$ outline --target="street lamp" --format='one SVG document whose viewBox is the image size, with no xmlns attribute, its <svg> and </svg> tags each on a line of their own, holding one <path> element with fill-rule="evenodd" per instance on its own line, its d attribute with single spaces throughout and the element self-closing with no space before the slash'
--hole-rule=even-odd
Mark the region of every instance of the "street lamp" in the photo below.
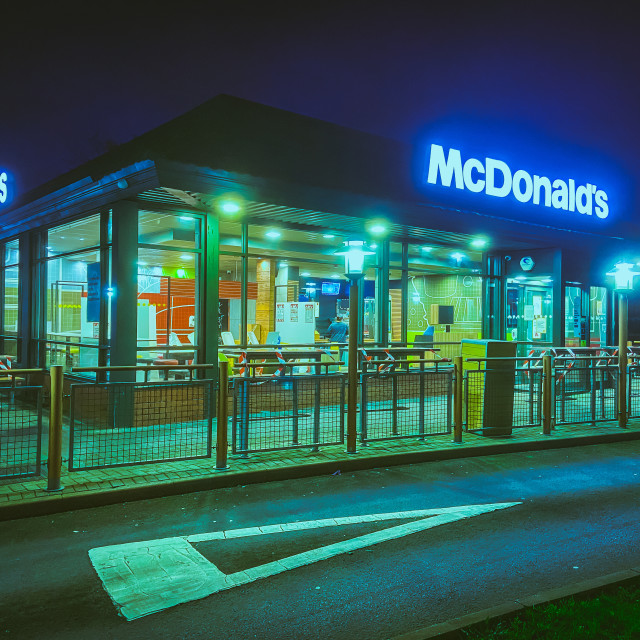
<svg viewBox="0 0 640 640">
<path fill-rule="evenodd" d="M 619 424 L 624 429 L 627 425 L 627 352 L 628 330 L 628 293 L 633 290 L 633 279 L 635 275 L 640 275 L 640 271 L 633 270 L 634 264 L 622 261 L 616 264 L 613 270 L 605 274 L 614 278 L 614 289 L 618 295 L 618 328 L 619 377 L 618 398 Z"/>
<path fill-rule="evenodd" d="M 349 300 L 349 326 L 348 349 L 348 387 L 347 410 L 347 453 L 356 453 L 357 425 L 357 400 L 358 378 L 357 372 L 358 362 L 357 356 L 358 342 L 359 308 L 359 281 L 364 274 L 364 264 L 366 256 L 375 254 L 360 240 L 344 241 L 344 247 L 335 255 L 343 255 L 345 259 L 345 274 L 350 281 Z"/>
</svg>

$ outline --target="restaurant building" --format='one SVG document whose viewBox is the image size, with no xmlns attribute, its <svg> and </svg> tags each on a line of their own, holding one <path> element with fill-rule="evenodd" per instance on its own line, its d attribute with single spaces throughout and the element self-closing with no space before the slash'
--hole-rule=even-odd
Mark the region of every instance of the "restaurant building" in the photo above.
<svg viewBox="0 0 640 640">
<path fill-rule="evenodd" d="M 631 250 L 629 240 L 639 237 L 627 192 L 611 175 L 579 154 L 577 162 L 548 148 L 527 156 L 527 146 L 482 135 L 466 136 L 464 129 L 427 129 L 412 146 L 233 97 L 220 95 L 191 111 L 6 204 L 0 210 L 0 307 L 0 352 L 24 367 L 120 365 L 144 364 L 166 359 L 182 362 L 217 362 L 219 345 L 256 343 L 312 344 L 326 340 L 330 320 L 348 317 L 348 283 L 339 251 L 347 239 L 363 239 L 372 250 L 361 287 L 360 335 L 364 345 L 412 344 L 424 334 L 443 344 L 478 337 L 517 341 L 521 355 L 538 346 L 597 346 L 614 343 L 614 298 L 606 273 Z"/>
</svg>

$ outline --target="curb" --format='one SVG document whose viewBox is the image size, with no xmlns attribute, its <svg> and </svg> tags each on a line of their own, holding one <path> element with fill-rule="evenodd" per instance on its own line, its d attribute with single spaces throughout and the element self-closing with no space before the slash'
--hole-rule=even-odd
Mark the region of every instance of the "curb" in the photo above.
<svg viewBox="0 0 640 640">
<path fill-rule="evenodd" d="M 524 597 L 473 613 L 458 617 L 445 622 L 423 628 L 390 638 L 389 640 L 430 640 L 436 638 L 440 640 L 460 640 L 462 630 L 484 622 L 496 622 L 500 619 L 508 619 L 530 607 L 545 605 L 572 596 L 584 596 L 597 593 L 607 588 L 621 586 L 632 580 L 637 580 L 640 576 L 640 567 L 626 570 L 587 580 L 571 583 L 563 587 L 548 590 L 529 596 Z"/>
<path fill-rule="evenodd" d="M 212 469 L 210 476 L 112 489 L 82 494 L 47 494 L 41 497 L 0 505 L 0 521 L 40 516 L 74 510 L 216 489 L 228 488 L 240 485 L 289 480 L 315 476 L 330 475 L 338 469 L 343 473 L 383 467 L 512 453 L 614 443 L 640 439 L 640 431 L 625 431 L 618 433 L 582 436 L 552 440 L 526 441 L 486 445 L 467 448 L 421 451 L 365 457 L 351 456 L 341 460 L 321 462 L 226 474 Z"/>
</svg>

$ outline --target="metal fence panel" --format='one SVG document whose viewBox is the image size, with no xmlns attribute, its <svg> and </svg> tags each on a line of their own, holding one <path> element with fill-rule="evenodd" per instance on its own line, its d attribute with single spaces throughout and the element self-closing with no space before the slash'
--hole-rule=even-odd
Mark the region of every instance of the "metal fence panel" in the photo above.
<svg viewBox="0 0 640 640">
<path fill-rule="evenodd" d="M 362 442 L 411 437 L 423 438 L 427 435 L 439 435 L 452 433 L 452 410 L 453 370 L 449 368 L 436 370 L 398 370 L 382 374 L 375 372 L 362 374 L 360 426 L 360 438 Z"/>
<path fill-rule="evenodd" d="M 486 435 L 494 435 L 509 434 L 513 428 L 524 428 L 542 425 L 542 371 L 540 367 L 523 367 L 517 368 L 467 370 L 465 377 L 465 388 L 466 426 L 468 432 L 481 432 Z"/>
<path fill-rule="evenodd" d="M 212 457 L 212 420 L 215 404 L 214 384 L 212 380 L 194 380 L 144 383 L 131 382 L 96 384 L 77 384 L 71 386 L 70 450 L 70 470 L 101 468 L 146 463 Z"/>
<path fill-rule="evenodd" d="M 554 369 L 555 424 L 595 423 L 601 421 L 616 420 L 618 415 L 617 398 L 618 376 L 618 367 L 614 364 L 600 364 L 594 359 L 585 358 L 563 363 L 564 366 Z"/>
<path fill-rule="evenodd" d="M 42 388 L 33 386 L 18 386 L 14 387 L 0 387 L 0 478 L 40 475 L 41 469 L 42 409 Z"/>
<path fill-rule="evenodd" d="M 268 379 L 256 377 L 238 377 L 233 380 L 232 452 L 242 454 L 259 451 L 268 451 L 309 447 L 315 449 L 323 445 L 344 443 L 344 418 L 346 375 L 338 373 L 323 375 L 290 375 Z"/>
<path fill-rule="evenodd" d="M 640 365 L 635 364 L 628 367 L 628 417 L 633 418 L 640 417 Z"/>
</svg>

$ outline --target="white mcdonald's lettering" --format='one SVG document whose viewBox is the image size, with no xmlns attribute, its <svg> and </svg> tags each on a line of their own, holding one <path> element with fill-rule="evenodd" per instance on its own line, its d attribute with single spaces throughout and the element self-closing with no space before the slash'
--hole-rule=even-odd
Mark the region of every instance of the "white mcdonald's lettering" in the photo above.
<svg viewBox="0 0 640 640">
<path fill-rule="evenodd" d="M 605 219 L 609 214 L 608 196 L 605 191 L 590 183 L 577 186 L 575 180 L 552 179 L 548 177 L 531 174 L 521 169 L 514 171 L 503 161 L 487 157 L 482 161 L 475 158 L 469 158 L 463 163 L 461 151 L 450 147 L 446 156 L 443 146 L 432 144 L 430 148 L 429 164 L 426 180 L 429 184 L 435 184 L 478 193 L 484 192 L 488 196 L 503 198 L 512 195 L 517 201 L 591 216 L 595 213 L 598 218 Z"/>
</svg>

